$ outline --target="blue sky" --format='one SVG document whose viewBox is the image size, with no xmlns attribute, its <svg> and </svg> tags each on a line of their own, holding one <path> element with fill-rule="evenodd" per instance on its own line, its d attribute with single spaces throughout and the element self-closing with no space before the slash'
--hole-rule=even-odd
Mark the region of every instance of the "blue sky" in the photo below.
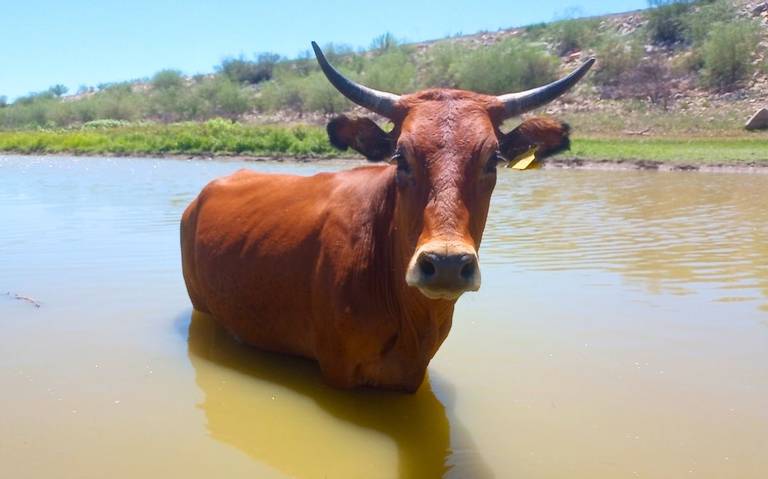
<svg viewBox="0 0 768 479">
<path fill-rule="evenodd" d="M 647 0 L 577 0 L 573 2 L 552 0 L 525 1 L 499 0 L 464 2 L 453 0 L 422 2 L 416 0 L 356 1 L 312 1 L 308 0 L 258 1 L 195 0 L 174 2 L 162 0 L 97 1 L 4 0 L 0 5 L 0 94 L 13 98 L 60 83 L 75 91 L 79 85 L 88 85 L 146 77 L 163 68 L 175 68 L 189 74 L 210 72 L 224 57 L 270 50 L 290 58 L 309 48 L 309 41 L 344 43 L 356 47 L 367 46 L 373 38 L 385 32 L 412 41 L 432 39 L 449 35 L 517 26 L 560 18 L 572 11 L 590 15 L 644 8 Z"/>
</svg>

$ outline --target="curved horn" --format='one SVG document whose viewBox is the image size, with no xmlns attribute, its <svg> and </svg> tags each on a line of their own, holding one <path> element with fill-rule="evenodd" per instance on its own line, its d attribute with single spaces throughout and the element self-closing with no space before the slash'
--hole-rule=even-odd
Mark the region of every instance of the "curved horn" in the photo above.
<svg viewBox="0 0 768 479">
<path fill-rule="evenodd" d="M 323 72 L 332 85 L 341 93 L 353 102 L 361 106 L 390 119 L 396 116 L 396 105 L 400 98 L 399 96 L 391 93 L 375 90 L 351 81 L 345 77 L 329 64 L 316 42 L 312 41 L 311 43 L 318 62 Z"/>
<path fill-rule="evenodd" d="M 547 85 L 521 92 L 508 94 L 497 96 L 497 99 L 504 104 L 505 114 L 505 118 L 507 118 L 520 115 L 552 101 L 563 94 L 572 87 L 585 75 L 595 62 L 595 58 L 590 58 L 568 75 L 558 80 Z"/>
</svg>

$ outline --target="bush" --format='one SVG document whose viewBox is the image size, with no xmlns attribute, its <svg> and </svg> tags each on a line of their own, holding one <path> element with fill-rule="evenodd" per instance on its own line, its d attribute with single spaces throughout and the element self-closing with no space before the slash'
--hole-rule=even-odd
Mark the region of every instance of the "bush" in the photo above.
<svg viewBox="0 0 768 479">
<path fill-rule="evenodd" d="M 224 59 L 221 64 L 215 69 L 232 81 L 241 83 L 256 84 L 271 79 L 276 65 L 280 60 L 280 56 L 272 53 L 262 53 L 257 56 L 257 61 L 248 61 L 244 57 Z"/>
<path fill-rule="evenodd" d="M 753 52 L 759 41 L 759 34 L 756 26 L 753 22 L 744 20 L 734 22 L 718 24 L 709 35 L 703 46 L 702 52 L 704 69 L 703 80 L 710 87 L 722 90 L 729 90 L 734 88 L 741 82 L 749 77 L 753 70 L 752 59 Z"/>
<path fill-rule="evenodd" d="M 256 106 L 263 111 L 274 111 L 283 109 L 287 109 L 295 111 L 301 114 L 305 111 L 304 98 L 302 92 L 302 77 L 287 75 L 280 75 L 279 77 L 264 84 L 256 101 Z"/>
<path fill-rule="evenodd" d="M 67 87 L 61 84 L 57 84 L 55 85 L 50 87 L 49 90 L 54 96 L 59 97 L 63 96 L 64 95 L 69 91 Z"/>
<path fill-rule="evenodd" d="M 666 110 L 674 92 L 673 76 L 663 56 L 656 55 L 644 58 L 633 68 L 624 73 L 620 78 L 615 98 L 629 98 L 649 101 L 653 104 L 662 106 Z"/>
<path fill-rule="evenodd" d="M 419 81 L 419 85 L 423 88 L 457 88 L 459 83 L 458 76 L 458 65 L 461 64 L 463 57 L 467 55 L 470 51 L 466 47 L 458 43 L 450 42 L 442 42 L 432 47 L 429 51 L 426 59 L 426 63 L 421 70 L 422 77 Z"/>
<path fill-rule="evenodd" d="M 555 79 L 559 60 L 546 52 L 543 48 L 512 38 L 498 43 L 492 46 L 477 49 L 460 58 L 460 62 L 456 67 L 456 75 L 458 86 L 462 88 L 488 94 L 500 94 L 522 90 L 542 85 Z"/>
<path fill-rule="evenodd" d="M 301 80 L 301 93 L 304 104 L 310 111 L 319 111 L 328 114 L 333 114 L 351 108 L 351 103 L 340 93 L 336 89 L 321 72 L 315 72 Z"/>
<path fill-rule="evenodd" d="M 649 4 L 652 8 L 647 13 L 648 22 L 647 24 L 648 34 L 651 41 L 657 44 L 672 44 L 685 40 L 685 26 L 684 17 L 690 8 L 690 2 L 685 0 L 649 0 Z"/>
<path fill-rule="evenodd" d="M 593 82 L 597 85 L 603 87 L 612 87 L 618 85 L 626 73 L 637 67 L 641 60 L 643 52 L 641 46 L 633 42 L 629 42 L 624 38 L 613 36 L 605 39 L 596 50 L 596 56 L 599 60 L 597 68 L 591 76 Z"/>
<path fill-rule="evenodd" d="M 385 53 L 375 57 L 368 61 L 365 67 L 362 82 L 369 87 L 395 93 L 407 93 L 413 90 L 415 86 L 416 67 L 406 51 L 402 48 L 396 48 L 392 47 Z"/>
<path fill-rule="evenodd" d="M 565 55 L 571 52 L 580 50 L 594 42 L 599 21 L 591 19 L 573 19 L 559 22 L 552 26 L 554 36 L 554 40 L 557 45 L 557 51 L 560 56 Z"/>
<path fill-rule="evenodd" d="M 200 99 L 201 107 L 196 113 L 196 117 L 222 117 L 234 119 L 240 116 L 251 109 L 252 105 L 251 99 L 247 92 L 236 83 L 226 77 L 219 77 L 203 81 L 194 91 L 194 96 Z M 195 118 L 191 116 L 186 119 Z"/>
<path fill-rule="evenodd" d="M 401 42 L 391 33 L 388 32 L 377 37 L 371 42 L 370 49 L 371 50 L 380 54 L 384 53 L 395 48 L 399 46 Z"/>
<path fill-rule="evenodd" d="M 691 43 L 695 45 L 699 45 L 703 44 L 709 34 L 716 25 L 733 21 L 737 19 L 737 13 L 731 0 L 718 0 L 708 4 L 702 5 L 684 17 L 683 21 L 685 38 Z"/>
<path fill-rule="evenodd" d="M 169 89 L 182 87 L 184 83 L 183 77 L 180 71 L 176 70 L 166 69 L 158 72 L 154 75 L 151 81 L 152 86 L 157 89 Z"/>
</svg>

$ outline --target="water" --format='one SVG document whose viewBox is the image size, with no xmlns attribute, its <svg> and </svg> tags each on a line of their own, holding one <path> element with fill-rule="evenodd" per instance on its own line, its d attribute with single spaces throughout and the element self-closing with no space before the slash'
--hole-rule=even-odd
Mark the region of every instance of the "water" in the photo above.
<svg viewBox="0 0 768 479">
<path fill-rule="evenodd" d="M 483 290 L 459 300 L 451 334 L 430 366 L 428 382 L 414 395 L 337 391 L 324 386 L 314 363 L 261 353 L 236 344 L 204 315 L 192 314 L 180 272 L 177 222 L 184 207 L 207 181 L 242 167 L 305 174 L 348 167 L 349 163 L 298 164 L 126 159 L 0 157 L 0 476 L 5 477 L 319 477 L 522 477 L 765 478 L 768 466 L 768 175 L 570 171 L 501 171 L 481 252 Z M 40 307 L 15 298 L 16 294 L 39 301 Z"/>
</svg>

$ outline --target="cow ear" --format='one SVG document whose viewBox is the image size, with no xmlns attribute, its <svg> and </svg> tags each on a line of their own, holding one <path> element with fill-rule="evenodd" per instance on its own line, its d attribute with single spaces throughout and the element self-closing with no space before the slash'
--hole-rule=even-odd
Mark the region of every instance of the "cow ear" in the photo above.
<svg viewBox="0 0 768 479">
<path fill-rule="evenodd" d="M 535 158 L 540 160 L 566 150 L 570 149 L 570 125 L 550 117 L 534 117 L 524 121 L 516 128 L 503 136 L 500 145 L 500 151 L 505 158 L 513 159 L 532 148 L 536 148 Z"/>
<path fill-rule="evenodd" d="M 333 146 L 343 151 L 350 147 L 364 156 L 370 161 L 383 161 L 391 159 L 394 149 L 394 139 L 369 118 L 351 118 L 342 115 L 331 120 L 326 127 L 330 142 Z"/>
</svg>

